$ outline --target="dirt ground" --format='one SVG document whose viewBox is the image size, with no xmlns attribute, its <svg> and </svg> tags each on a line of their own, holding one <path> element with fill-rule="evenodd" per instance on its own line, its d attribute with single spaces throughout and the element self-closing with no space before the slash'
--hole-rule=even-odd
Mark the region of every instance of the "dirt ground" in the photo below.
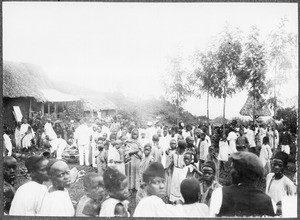
<svg viewBox="0 0 300 220">
<path fill-rule="evenodd" d="M 77 182 L 73 183 L 69 189 L 70 196 L 74 206 L 76 208 L 77 203 L 84 194 L 83 183 L 82 179 L 79 179 Z M 19 159 L 18 157 L 18 163 L 17 178 L 15 187 L 17 188 L 26 182 L 29 181 L 28 177 L 26 174 L 26 169 L 24 163 L 25 159 Z M 230 174 L 229 176 L 230 165 L 228 162 L 226 165 L 225 163 L 225 168 L 226 172 L 221 170 L 220 175 L 220 179 L 219 181 L 223 186 L 230 185 Z M 83 169 L 86 173 L 91 172 L 97 172 L 96 170 L 91 167 L 81 166 L 78 163 L 74 164 L 69 163 L 69 165 L 70 169 L 74 167 L 76 167 L 79 171 Z M 289 163 L 287 168 L 285 172 L 285 175 L 292 179 L 296 170 L 295 163 Z M 134 214 L 133 213 L 136 206 L 135 197 L 136 193 L 134 193 L 130 196 L 129 201 L 129 205 L 130 213 Z M 258 186 L 263 192 L 265 189 L 265 179 L 263 179 L 259 182 Z M 49 186 L 51 182 L 46 182 L 46 185 Z M 35 153 L 37 154 L 41 153 L 39 151 Z"/>
</svg>

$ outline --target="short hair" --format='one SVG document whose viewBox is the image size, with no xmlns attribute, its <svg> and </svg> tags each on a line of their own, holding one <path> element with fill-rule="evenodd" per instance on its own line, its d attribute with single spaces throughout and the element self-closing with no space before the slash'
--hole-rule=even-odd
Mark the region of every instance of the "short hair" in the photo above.
<svg viewBox="0 0 300 220">
<path fill-rule="evenodd" d="M 9 161 L 15 161 L 17 164 L 17 161 L 14 157 L 10 156 L 5 156 L 3 159 L 3 167 L 7 167 L 6 166 Z"/>
<path fill-rule="evenodd" d="M 178 143 L 178 147 L 181 149 L 185 149 L 187 146 L 186 141 L 182 140 L 179 140 Z"/>
<path fill-rule="evenodd" d="M 159 139 L 158 135 L 154 134 L 152 137 L 152 141 L 157 142 L 159 141 Z"/>
<path fill-rule="evenodd" d="M 282 151 L 278 152 L 275 154 L 273 159 L 278 159 L 282 161 L 284 166 L 286 167 L 288 163 L 289 158 L 288 154 Z"/>
<path fill-rule="evenodd" d="M 263 138 L 263 144 L 268 144 L 269 142 L 269 138 L 270 137 L 266 136 L 264 137 Z"/>
<path fill-rule="evenodd" d="M 89 173 L 84 176 L 83 181 L 83 186 L 87 188 L 89 187 L 91 182 L 92 182 L 94 178 L 101 176 L 100 174 L 92 172 L 93 173 Z"/>
<path fill-rule="evenodd" d="M 199 197 L 200 187 L 199 181 L 195 178 L 187 178 L 183 180 L 180 185 L 180 191 L 184 199 L 186 204 L 191 204 L 197 202 L 198 202 Z"/>
<path fill-rule="evenodd" d="M 126 178 L 126 176 L 120 172 L 120 171 L 115 168 L 111 167 L 108 167 L 105 171 L 103 175 L 104 182 L 105 188 L 108 190 L 106 191 L 112 192 L 115 190 L 116 190 L 120 189 L 122 181 L 124 181 Z"/>
<path fill-rule="evenodd" d="M 40 165 L 42 161 L 47 160 L 47 159 L 43 157 L 45 156 L 37 156 L 35 155 L 30 157 L 25 161 L 25 165 L 29 173 L 36 171 L 39 169 L 39 165 Z"/>
<path fill-rule="evenodd" d="M 152 147 L 151 143 L 146 143 L 144 146 L 144 150 L 146 147 L 150 147 L 151 150 L 152 148 Z"/>
</svg>

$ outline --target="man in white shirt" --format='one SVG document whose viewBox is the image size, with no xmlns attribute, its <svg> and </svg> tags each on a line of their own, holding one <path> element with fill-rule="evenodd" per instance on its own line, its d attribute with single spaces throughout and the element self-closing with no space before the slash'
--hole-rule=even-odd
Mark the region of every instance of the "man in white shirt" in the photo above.
<svg viewBox="0 0 300 220">
<path fill-rule="evenodd" d="M 44 126 L 44 131 L 46 136 L 48 136 L 50 141 L 53 140 L 54 140 L 58 137 L 57 136 L 53 128 L 51 123 L 51 119 L 49 118 L 47 118 L 47 121 Z"/>
<path fill-rule="evenodd" d="M 19 187 L 16 193 L 12 202 L 9 214 L 11 215 L 34 216 L 38 215 L 40 212 L 41 206 L 45 195 L 47 191 L 47 187 L 42 183 L 48 180 L 48 177 L 46 168 L 49 161 L 42 156 L 38 156 L 34 155 L 26 160 L 25 165 L 31 177 L 31 181 L 28 182 Z"/>
<path fill-rule="evenodd" d="M 84 122 L 77 128 L 76 128 L 74 136 L 77 145 L 79 150 L 79 162 L 82 167 L 84 164 L 87 166 L 91 165 L 89 163 L 89 146 L 91 142 L 93 133 L 93 131 L 92 129 L 88 127 L 86 122 Z"/>
</svg>

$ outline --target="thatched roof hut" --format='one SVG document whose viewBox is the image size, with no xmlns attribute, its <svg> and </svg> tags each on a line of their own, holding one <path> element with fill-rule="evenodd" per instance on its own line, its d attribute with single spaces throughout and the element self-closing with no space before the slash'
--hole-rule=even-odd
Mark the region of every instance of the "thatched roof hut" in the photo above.
<svg viewBox="0 0 300 220">
<path fill-rule="evenodd" d="M 114 103 L 103 97 L 99 96 L 95 97 L 91 96 L 86 96 L 81 99 L 81 100 L 83 103 L 83 107 L 84 111 L 93 111 L 110 110 L 116 110 L 117 108 L 117 107 Z"/>
<path fill-rule="evenodd" d="M 31 97 L 35 99 L 40 102 L 57 102 L 78 101 L 79 99 L 74 96 L 60 92 L 61 91 L 56 90 L 56 86 L 54 82 L 44 73 L 43 69 L 38 66 L 32 64 L 24 63 L 20 63 L 4 61 L 3 64 L 3 97 L 13 98 L 26 97 Z"/>
<path fill-rule="evenodd" d="M 210 123 L 211 124 L 214 126 L 215 126 L 219 127 L 223 125 L 223 118 L 224 117 L 220 116 L 218 117 L 217 117 L 211 120 Z M 225 118 L 225 124 L 228 123 L 229 120 Z"/>
<path fill-rule="evenodd" d="M 37 66 L 31 64 L 25 63 L 20 63 L 4 61 L 3 64 L 3 97 L 13 98 L 24 97 L 32 97 L 39 101 L 43 102 L 47 100 L 46 99 L 40 89 L 46 89 L 53 88 L 53 85 L 47 76 L 42 69 Z"/>
<path fill-rule="evenodd" d="M 240 114 L 244 116 L 249 116 L 253 117 L 254 100 L 252 96 L 248 96 L 248 97 L 244 105 L 240 111 Z M 260 100 L 256 100 L 255 109 L 255 116 L 271 116 L 271 113 L 267 105 L 262 103 Z"/>
</svg>

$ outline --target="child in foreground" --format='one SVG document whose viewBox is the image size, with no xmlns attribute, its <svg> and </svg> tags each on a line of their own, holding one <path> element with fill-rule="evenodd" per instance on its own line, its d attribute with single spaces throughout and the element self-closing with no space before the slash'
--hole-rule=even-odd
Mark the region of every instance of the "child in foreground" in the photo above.
<svg viewBox="0 0 300 220">
<path fill-rule="evenodd" d="M 78 203 L 75 216 L 85 216 L 96 217 L 99 215 L 101 204 L 102 199 L 103 201 L 104 195 L 104 184 L 103 177 L 100 175 L 96 173 L 90 173 L 86 175 L 85 175 L 83 180 L 83 184 L 86 195 L 82 196 Z"/>
<path fill-rule="evenodd" d="M 162 164 L 158 162 L 152 162 L 148 167 L 143 174 L 143 181 L 145 184 L 146 197 L 142 198 L 142 199 L 137 206 L 133 215 L 133 217 L 183 217 L 183 212 L 181 208 L 170 204 L 165 204 L 161 198 L 165 195 L 165 181 L 164 168 Z"/>
<path fill-rule="evenodd" d="M 108 194 L 108 196 L 104 202 L 102 204 L 100 212 L 99 217 L 130 217 L 130 214 L 128 210 L 128 202 L 127 200 L 129 196 L 128 186 L 128 182 L 127 177 L 118 170 L 117 169 L 112 167 L 108 167 L 105 171 L 103 175 L 104 182 L 105 188 Z"/>
<path fill-rule="evenodd" d="M 180 186 L 180 190 L 185 202 L 182 206 L 184 210 L 184 217 L 208 217 L 209 215 L 209 210 L 207 205 L 203 203 L 199 203 L 198 201 L 200 189 L 199 181 L 195 178 L 187 178 L 182 181 Z"/>
</svg>

